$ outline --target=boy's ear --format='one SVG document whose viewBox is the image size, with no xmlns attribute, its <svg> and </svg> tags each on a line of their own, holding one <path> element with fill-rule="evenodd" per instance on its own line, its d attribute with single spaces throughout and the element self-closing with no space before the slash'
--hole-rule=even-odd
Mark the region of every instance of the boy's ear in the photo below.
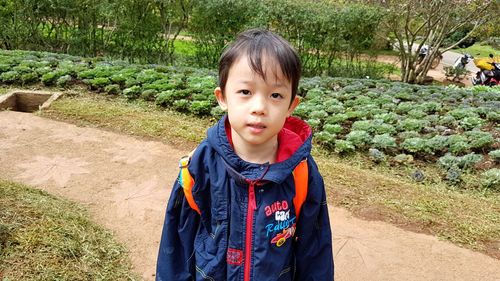
<svg viewBox="0 0 500 281">
<path fill-rule="evenodd" d="M 218 88 L 215 88 L 214 93 L 216 97 L 218 103 L 221 108 L 225 111 L 227 111 L 227 104 L 222 92 L 221 88 L 220 87 L 216 87 Z"/>
<path fill-rule="evenodd" d="M 295 96 L 294 99 L 290 105 L 289 109 L 288 110 L 288 116 L 290 116 L 298 105 L 299 105 L 300 101 L 300 98 L 297 96 Z"/>
</svg>

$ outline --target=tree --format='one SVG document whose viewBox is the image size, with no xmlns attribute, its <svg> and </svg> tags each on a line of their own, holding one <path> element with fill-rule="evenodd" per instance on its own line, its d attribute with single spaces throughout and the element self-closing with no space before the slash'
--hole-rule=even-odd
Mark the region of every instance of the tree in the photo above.
<svg viewBox="0 0 500 281">
<path fill-rule="evenodd" d="M 423 84 L 432 62 L 436 57 L 458 45 L 465 40 L 486 22 L 498 16 L 499 2 L 495 0 L 376 0 L 368 2 L 383 7 L 386 12 L 385 23 L 395 38 L 401 61 L 402 82 Z M 473 26 L 469 32 L 456 42 L 445 42 L 446 38 L 465 25 Z M 429 46 L 429 52 L 419 64 L 418 55 L 424 45 Z"/>
</svg>

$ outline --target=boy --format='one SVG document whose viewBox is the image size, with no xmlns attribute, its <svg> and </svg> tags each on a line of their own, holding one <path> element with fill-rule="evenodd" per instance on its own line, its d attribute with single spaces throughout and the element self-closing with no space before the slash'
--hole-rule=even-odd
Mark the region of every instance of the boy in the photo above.
<svg viewBox="0 0 500 281">
<path fill-rule="evenodd" d="M 300 62 L 296 53 L 285 40 L 269 31 L 254 29 L 240 34 L 234 43 L 225 50 L 219 61 L 219 85 L 214 92 L 219 104 L 227 113 L 216 125 L 208 130 L 207 137 L 196 149 L 190 158 L 181 162 L 181 174 L 173 189 L 168 205 L 157 263 L 157 280 L 175 281 L 182 280 L 239 280 L 243 281 L 306 280 L 328 281 L 333 280 L 333 264 L 331 235 L 323 181 L 311 156 L 311 129 L 305 122 L 290 116 L 299 102 L 297 94 L 300 71 Z"/>
</svg>

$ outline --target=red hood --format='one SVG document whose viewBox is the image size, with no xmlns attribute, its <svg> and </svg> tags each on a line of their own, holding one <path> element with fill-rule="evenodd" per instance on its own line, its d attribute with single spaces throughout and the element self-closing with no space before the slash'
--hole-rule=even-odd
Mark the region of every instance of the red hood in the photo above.
<svg viewBox="0 0 500 281">
<path fill-rule="evenodd" d="M 288 117 L 285 122 L 284 126 L 278 134 L 278 146 L 277 157 L 276 162 L 280 162 L 285 160 L 295 153 L 295 152 L 304 142 L 312 133 L 310 126 L 302 120 L 296 117 Z M 234 148 L 232 140 L 231 127 L 229 123 L 228 118 L 226 118 L 225 123 L 225 129 L 229 144 Z"/>
</svg>

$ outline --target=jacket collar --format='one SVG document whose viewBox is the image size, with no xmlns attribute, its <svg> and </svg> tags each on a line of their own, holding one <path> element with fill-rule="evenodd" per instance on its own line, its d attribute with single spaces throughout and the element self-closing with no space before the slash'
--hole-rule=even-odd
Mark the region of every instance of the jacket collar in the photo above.
<svg viewBox="0 0 500 281">
<path fill-rule="evenodd" d="M 283 182 L 291 173 L 294 168 L 305 158 L 309 156 L 311 148 L 311 141 L 312 137 L 311 128 L 303 121 L 295 117 L 288 117 L 283 128 L 278 135 L 278 149 L 277 162 L 272 164 L 258 164 L 246 162 L 237 155 L 233 150 L 229 125 L 226 114 L 215 126 L 209 129 L 207 139 L 211 147 L 217 151 L 219 155 L 232 170 L 230 174 L 237 182 L 242 182 L 243 179 L 256 179 L 261 177 L 264 171 L 267 171 L 264 176 L 263 180 L 279 183 Z"/>
</svg>

